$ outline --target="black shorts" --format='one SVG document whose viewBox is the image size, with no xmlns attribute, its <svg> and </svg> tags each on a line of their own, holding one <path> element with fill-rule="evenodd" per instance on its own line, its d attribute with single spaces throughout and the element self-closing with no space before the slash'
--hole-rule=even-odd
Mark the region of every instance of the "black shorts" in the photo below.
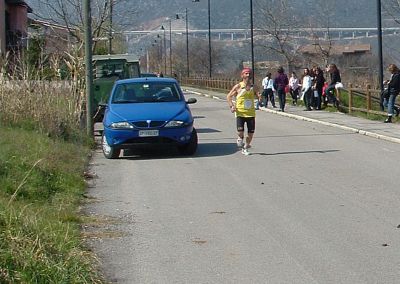
<svg viewBox="0 0 400 284">
<path fill-rule="evenodd" d="M 250 133 L 254 133 L 255 131 L 255 117 L 238 117 L 236 118 L 237 126 L 237 131 L 242 132 L 240 131 L 244 131 L 244 125 L 246 122 L 247 128 L 247 132 Z"/>
</svg>

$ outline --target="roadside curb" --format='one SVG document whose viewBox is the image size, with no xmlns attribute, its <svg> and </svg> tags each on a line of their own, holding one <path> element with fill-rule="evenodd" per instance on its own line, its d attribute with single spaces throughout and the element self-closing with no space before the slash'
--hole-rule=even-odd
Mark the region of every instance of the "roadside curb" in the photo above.
<svg viewBox="0 0 400 284">
<path fill-rule="evenodd" d="M 320 124 L 341 129 L 362 135 L 391 142 L 400 144 L 400 139 L 372 132 L 346 126 L 335 123 L 327 122 L 290 113 L 282 112 L 264 108 L 259 108 L 259 110 L 271 113 L 298 120 L 306 121 Z M 194 94 L 203 96 L 215 99 L 221 101 L 227 101 L 221 98 L 220 97 L 199 92 L 189 89 L 185 89 L 185 91 L 189 91 Z"/>
<path fill-rule="evenodd" d="M 363 135 L 374 138 L 388 141 L 400 144 L 400 139 L 372 132 L 346 126 L 335 123 L 327 122 L 315 119 L 302 116 L 294 114 L 282 112 L 277 111 L 263 108 L 260 108 L 260 110 L 280 115 L 299 120 L 306 121 L 314 123 L 318 123 L 324 125 L 332 127 L 340 128 L 340 129 Z"/>
</svg>

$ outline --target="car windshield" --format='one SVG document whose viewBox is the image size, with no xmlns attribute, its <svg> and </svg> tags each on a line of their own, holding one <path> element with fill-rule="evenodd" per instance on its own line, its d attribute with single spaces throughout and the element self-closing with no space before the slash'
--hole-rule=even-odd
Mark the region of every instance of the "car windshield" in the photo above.
<svg viewBox="0 0 400 284">
<path fill-rule="evenodd" d="M 136 82 L 130 83 L 118 84 L 115 89 L 111 102 L 115 104 L 122 103 L 136 103 L 159 102 L 171 102 L 180 101 L 181 97 L 180 93 L 176 84 L 172 82 Z"/>
</svg>

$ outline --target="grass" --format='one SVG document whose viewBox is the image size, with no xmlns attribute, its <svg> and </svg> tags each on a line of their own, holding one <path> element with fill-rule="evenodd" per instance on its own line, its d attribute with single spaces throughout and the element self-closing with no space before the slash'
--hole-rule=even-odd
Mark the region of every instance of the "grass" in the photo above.
<svg viewBox="0 0 400 284">
<path fill-rule="evenodd" d="M 92 146 L 83 137 L 79 143 L 59 138 L 49 137 L 28 124 L 22 123 L 26 127 L 10 127 L 0 124 L 0 183 L 0 283 L 102 283 L 101 275 L 96 269 L 96 259 L 84 246 L 80 232 L 80 225 L 83 221 L 79 211 L 79 207 L 86 185 L 83 175 Z"/>
<path fill-rule="evenodd" d="M 341 107 L 338 107 L 340 111 L 353 116 L 364 118 L 371 120 L 376 120 L 383 121 L 387 117 L 386 114 L 382 115 L 376 113 L 354 110 L 349 114 L 348 107 L 348 101 L 349 103 L 348 92 L 342 89 L 340 97 Z M 353 108 L 366 109 L 367 105 L 366 99 L 355 95 L 353 97 Z M 380 107 L 378 102 L 372 101 L 371 104 L 371 110 L 376 112 L 380 111 Z M 328 106 L 324 108 L 324 111 L 334 112 L 338 110 L 335 107 L 329 104 Z M 304 102 L 299 100 L 297 105 L 303 105 L 304 107 Z M 288 95 L 288 102 L 291 103 L 292 99 Z M 394 122 L 400 119 L 396 118 L 395 117 Z"/>
<path fill-rule="evenodd" d="M 370 112 L 355 110 L 353 110 L 350 114 L 348 110 L 349 109 L 340 108 L 341 111 L 353 116 L 364 118 L 371 120 L 375 120 L 382 121 L 387 117 L 386 113 L 381 115 L 382 114 Z M 367 109 L 367 103 L 366 99 L 355 95 L 353 97 L 353 107 L 356 108 L 363 109 Z M 341 91 L 340 99 L 342 106 L 348 107 L 349 101 L 349 99 L 348 92 L 344 90 Z M 376 112 L 380 112 L 380 107 L 378 102 L 372 100 L 371 103 L 371 110 Z M 395 118 L 394 121 L 395 122 L 399 119 Z"/>
</svg>

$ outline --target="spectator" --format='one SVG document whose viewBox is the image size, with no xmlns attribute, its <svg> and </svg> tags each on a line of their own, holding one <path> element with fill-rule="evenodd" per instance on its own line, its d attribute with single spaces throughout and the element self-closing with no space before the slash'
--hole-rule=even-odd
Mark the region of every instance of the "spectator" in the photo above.
<svg viewBox="0 0 400 284">
<path fill-rule="evenodd" d="M 295 72 L 292 72 L 291 76 L 289 80 L 289 91 L 291 95 L 292 99 L 292 103 L 293 105 L 297 105 L 297 101 L 299 94 L 299 80 Z"/>
<path fill-rule="evenodd" d="M 339 101 L 336 97 L 335 92 L 335 87 L 337 83 L 341 82 L 341 78 L 339 70 L 335 64 L 331 64 L 327 66 L 327 71 L 330 75 L 331 82 L 329 84 L 325 91 L 328 101 L 332 102 L 337 109 L 339 106 Z"/>
<path fill-rule="evenodd" d="M 391 123 L 392 121 L 393 112 L 395 109 L 396 113 L 396 116 L 399 116 L 400 112 L 399 108 L 395 106 L 395 104 L 396 98 L 400 91 L 400 71 L 396 65 L 391 63 L 388 67 L 388 71 L 392 74 L 390 80 L 387 80 L 383 83 L 387 83 L 387 87 L 383 92 L 381 96 L 382 98 L 383 96 L 383 107 L 387 107 L 388 115 L 387 119 L 383 122 L 387 123 Z"/>
<path fill-rule="evenodd" d="M 302 97 L 303 97 L 306 108 L 306 111 L 310 111 L 312 110 L 311 105 L 312 107 L 312 77 L 310 76 L 310 72 L 308 68 L 305 68 L 303 72 L 302 85 L 302 93 L 303 93 Z"/>
<path fill-rule="evenodd" d="M 274 108 L 276 107 L 275 103 L 274 94 L 273 80 L 271 74 L 272 73 L 267 73 L 265 78 L 262 81 L 263 92 L 262 93 L 262 101 L 261 105 L 265 107 L 269 106 L 268 105 L 268 100 L 270 100 L 271 104 L 273 107 Z"/>
<path fill-rule="evenodd" d="M 321 110 L 322 102 L 323 97 L 322 96 L 323 92 L 322 91 L 325 81 L 324 74 L 323 76 L 323 71 L 321 68 L 317 67 L 315 71 L 315 78 L 313 87 L 314 91 L 314 108 L 318 110 Z"/>
<path fill-rule="evenodd" d="M 312 88 L 311 95 L 311 100 L 310 104 L 313 109 L 316 101 L 316 98 L 314 96 L 314 87 L 316 76 L 316 72 L 317 66 L 315 65 L 314 64 L 310 70 L 309 69 L 309 74 L 311 78 L 311 90 Z"/>
<path fill-rule="evenodd" d="M 277 75 L 274 80 L 274 88 L 276 91 L 278 95 L 280 107 L 280 111 L 284 112 L 285 105 L 286 101 L 286 96 L 285 89 L 289 82 L 287 75 L 284 72 L 284 71 L 283 67 L 279 67 L 277 71 L 278 74 Z"/>
</svg>

